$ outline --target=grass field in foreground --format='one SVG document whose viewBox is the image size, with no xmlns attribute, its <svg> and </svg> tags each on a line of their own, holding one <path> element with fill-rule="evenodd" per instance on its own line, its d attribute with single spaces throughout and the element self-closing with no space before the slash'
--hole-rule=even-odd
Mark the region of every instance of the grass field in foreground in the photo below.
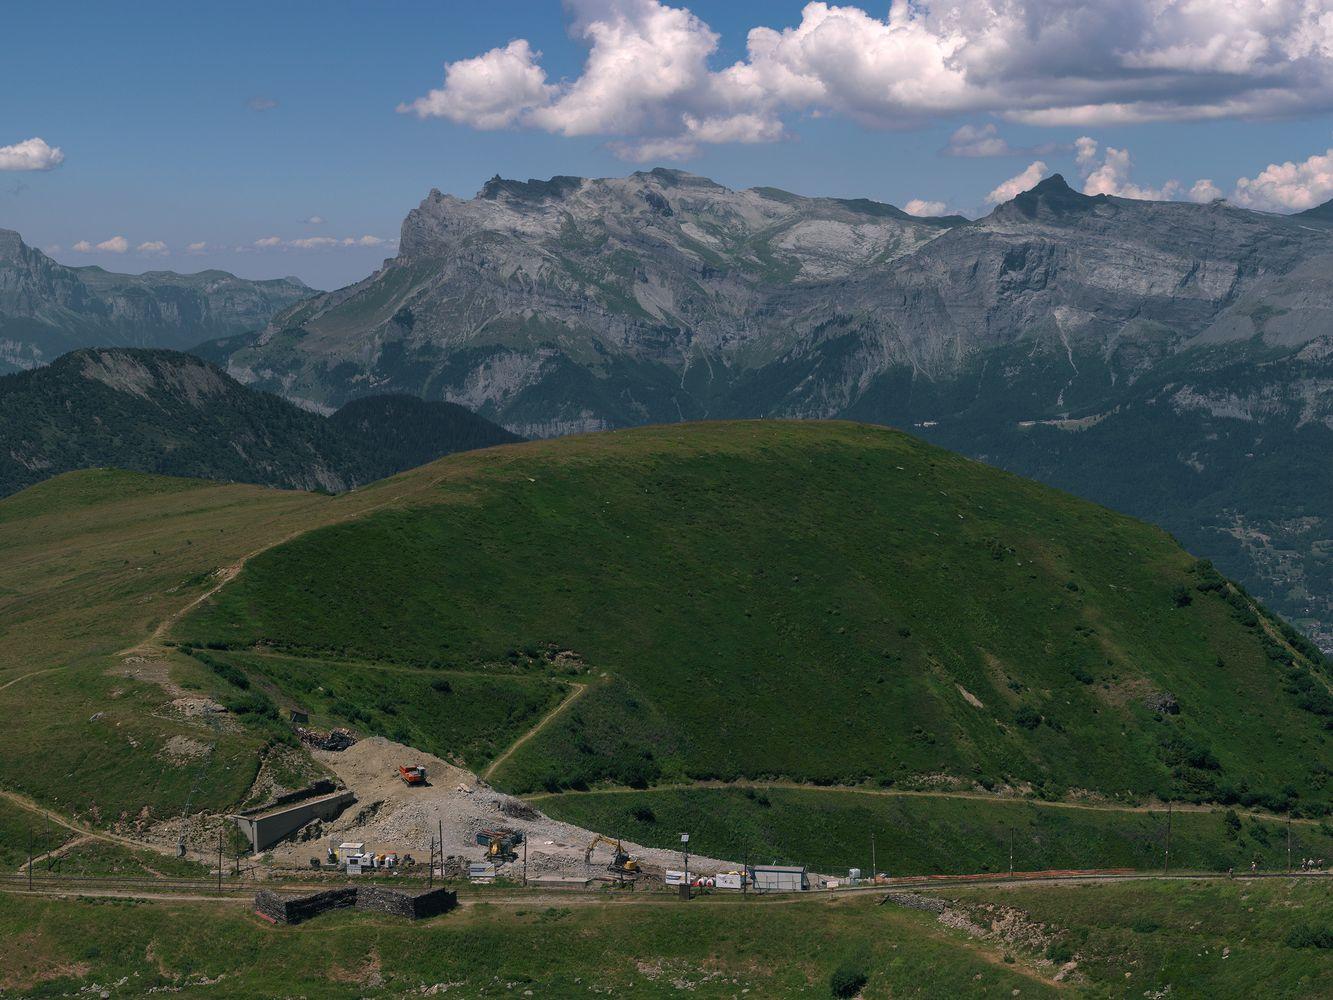
<svg viewBox="0 0 1333 1000">
<path fill-rule="evenodd" d="M 981 901 L 1018 908 L 1031 921 L 1059 928 L 1056 945 L 1074 956 L 1094 995 L 1134 997 L 1260 998 L 1312 998 L 1333 996 L 1333 896 L 1329 883 L 1278 879 L 1234 882 L 1132 882 L 1075 887 L 1061 886 L 946 891 L 942 895 L 972 906 Z"/>
<path fill-rule="evenodd" d="M 135 903 L 0 896 L 0 990 L 29 998 L 66 995 L 94 984 L 123 983 L 118 993 L 142 994 L 155 987 L 205 993 L 212 998 L 299 995 L 310 999 L 422 995 L 558 998 L 611 995 L 714 998 L 833 997 L 832 978 L 839 968 L 865 977 L 860 994 L 866 1000 L 911 997 L 1114 997 L 1305 998 L 1328 995 L 1333 986 L 1333 951 L 1315 946 L 1333 922 L 1333 903 L 1325 885 L 1265 883 L 1135 884 L 954 890 L 956 912 L 985 929 L 999 916 L 1004 930 L 974 938 L 921 911 L 879 905 L 879 894 L 744 902 L 713 897 L 685 903 L 573 899 L 566 905 L 550 894 L 472 905 L 419 925 L 343 910 L 293 928 L 263 924 L 240 903 Z M 1052 980 L 1067 959 L 1076 963 L 1060 985 Z"/>
<path fill-rule="evenodd" d="M 895 875 L 1008 871 L 1011 830 L 1015 871 L 1124 867 L 1156 871 L 1164 864 L 1167 818 L 1165 807 L 1148 812 L 1079 808 L 1030 801 L 757 786 L 745 788 L 711 788 L 575 793 L 535 796 L 532 803 L 554 818 L 654 847 L 677 849 L 680 831 L 690 831 L 693 851 L 715 857 L 804 864 L 819 872 L 836 874 L 854 866 L 870 872 L 872 833 L 879 870 Z M 1175 810 L 1172 817 L 1171 859 L 1174 870 L 1245 871 L 1255 859 L 1265 871 L 1286 870 L 1286 823 L 1279 819 L 1264 819 L 1220 809 L 1208 812 Z M 1333 824 L 1292 823 L 1293 857 L 1333 857 Z"/>
</svg>

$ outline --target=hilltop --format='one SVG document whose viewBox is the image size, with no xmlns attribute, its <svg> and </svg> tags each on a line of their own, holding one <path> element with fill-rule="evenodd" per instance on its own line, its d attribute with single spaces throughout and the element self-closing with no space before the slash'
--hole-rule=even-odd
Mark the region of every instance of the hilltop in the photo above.
<svg viewBox="0 0 1333 1000">
<path fill-rule="evenodd" d="M 1319 811 L 1327 807 L 1329 668 L 1314 648 L 1159 530 L 887 430 L 847 424 L 758 423 L 685 425 L 558 440 L 427 466 L 451 474 L 409 509 L 382 509 L 308 533 L 262 554 L 174 630 L 179 642 L 208 647 L 322 719 L 341 719 L 445 755 L 449 750 L 449 700 L 403 705 L 338 701 L 360 663 L 569 680 L 586 686 L 578 701 L 500 764 L 492 780 L 517 792 L 707 780 L 774 779 L 824 784 L 1038 790 L 1044 795 L 1244 801 Z M 242 652 L 258 645 L 281 662 Z"/>
<path fill-rule="evenodd" d="M 49 366 L 0 378 L 0 497 L 65 471 L 90 467 L 116 467 L 163 474 L 257 483 L 287 488 L 341 491 L 411 468 L 454 451 L 514 442 L 519 438 L 454 404 L 397 396 L 361 397 L 327 418 L 298 408 L 284 399 L 243 386 L 216 367 L 189 355 L 162 350 L 87 349 L 64 355 Z"/>
<path fill-rule="evenodd" d="M 202 341 L 261 328 L 277 312 L 316 292 L 295 277 L 251 281 L 217 269 L 187 275 L 168 271 L 151 271 L 136 275 L 114 273 L 97 266 L 68 267 L 25 243 L 18 232 L 0 228 L 0 374 L 33 368 L 77 348 L 95 346 L 185 348 Z"/>
</svg>

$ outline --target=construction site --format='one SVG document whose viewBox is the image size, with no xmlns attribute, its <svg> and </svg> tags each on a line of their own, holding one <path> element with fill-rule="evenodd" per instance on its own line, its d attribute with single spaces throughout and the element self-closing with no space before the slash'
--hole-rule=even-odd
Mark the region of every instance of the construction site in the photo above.
<svg viewBox="0 0 1333 1000">
<path fill-rule="evenodd" d="M 348 875 L 401 872 L 448 879 L 499 880 L 547 886 L 586 887 L 603 884 L 663 886 L 683 872 L 683 853 L 627 843 L 549 818 L 528 803 L 494 789 L 475 774 L 440 759 L 380 737 L 368 737 L 340 750 L 312 749 L 312 753 L 336 778 L 265 806 L 226 818 L 245 836 L 253 860 L 262 859 L 271 873 L 337 872 Z M 740 875 L 734 862 L 690 854 L 690 873 L 702 880 L 731 872 L 740 888 Z"/>
</svg>

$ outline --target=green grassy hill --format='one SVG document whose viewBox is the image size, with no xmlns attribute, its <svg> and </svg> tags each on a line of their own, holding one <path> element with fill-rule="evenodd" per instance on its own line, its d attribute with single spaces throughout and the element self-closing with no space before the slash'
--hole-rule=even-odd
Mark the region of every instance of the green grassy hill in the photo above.
<svg viewBox="0 0 1333 1000">
<path fill-rule="evenodd" d="M 1112 799 L 1150 796 L 1263 805 L 1319 813 L 1328 808 L 1329 667 L 1315 650 L 1155 528 L 883 429 L 851 424 L 751 422 L 653 428 L 539 443 L 445 460 L 379 487 L 381 496 L 441 469 L 448 474 L 408 508 L 394 503 L 301 535 L 250 560 L 242 575 L 177 626 L 176 639 L 215 650 L 276 649 L 310 666 L 265 674 L 277 698 L 307 702 L 314 678 L 334 660 L 582 684 L 580 697 L 499 766 L 492 780 L 516 792 L 706 780 L 781 779 L 797 783 L 1024 790 L 1055 798 L 1084 789 Z M 373 731 L 392 732 L 398 720 L 372 703 L 315 705 Z M 444 750 L 426 718 L 412 722 L 425 749 Z"/>
<path fill-rule="evenodd" d="M 884 430 L 845 424 L 744 423 L 676 426 L 532 443 L 460 454 L 338 497 L 96 470 L 65 474 L 0 501 L 0 705 L 0 786 L 94 826 L 125 830 L 191 809 L 227 810 L 245 799 L 262 761 L 289 753 L 280 708 L 305 707 L 316 724 L 384 734 L 466 763 L 503 788 L 542 796 L 547 812 L 655 843 L 664 824 L 690 823 L 713 855 L 751 847 L 794 858 L 864 865 L 861 829 L 961 824 L 943 843 L 963 843 L 970 819 L 955 800 L 900 802 L 812 786 L 1077 798 L 1082 788 L 1114 803 L 1173 796 L 1322 815 L 1328 804 L 1327 673 L 1306 646 L 1153 528 Z M 1059 815 L 977 800 L 975 850 L 913 855 L 919 869 L 995 866 L 997 835 L 1015 814 L 1031 835 L 1030 863 L 1078 857 L 1088 864 L 1151 863 L 1155 827 L 1146 820 Z M 1230 840 L 1217 816 L 1200 820 L 1199 863 L 1273 852 L 1248 825 Z M 736 789 L 679 789 L 710 778 L 785 784 L 766 809 Z M 209 698 L 235 710 L 222 728 L 181 710 L 180 698 Z M 184 764 L 171 754 L 176 737 L 207 744 L 212 752 Z M 549 795 L 583 787 L 663 786 L 594 797 Z M 218 585 L 214 599 L 179 618 Z"/>
</svg>

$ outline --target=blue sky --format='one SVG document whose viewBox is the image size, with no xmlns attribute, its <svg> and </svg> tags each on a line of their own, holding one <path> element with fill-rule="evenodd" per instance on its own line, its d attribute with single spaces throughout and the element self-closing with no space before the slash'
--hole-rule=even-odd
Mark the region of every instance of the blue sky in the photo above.
<svg viewBox="0 0 1333 1000">
<path fill-rule="evenodd" d="M 730 186 L 774 185 L 803 193 L 871 197 L 903 206 L 914 200 L 972 214 L 988 211 L 987 195 L 1036 164 L 1113 193 L 1185 199 L 1200 179 L 1212 180 L 1216 192 L 1269 210 L 1294 210 L 1333 192 L 1323 156 L 1333 144 L 1333 118 L 1326 103 L 1330 43 L 1295 12 L 1279 23 L 1261 20 L 1246 0 L 1218 3 L 1231 17 L 1138 24 L 1115 52 L 1139 52 L 1110 87 L 1105 66 L 1083 73 L 1067 65 L 1080 44 L 1102 46 L 1106 27 L 1070 19 L 1072 40 L 1018 51 L 1014 26 L 1000 17 L 931 22 L 888 24 L 889 4 L 865 4 L 851 12 L 804 11 L 799 2 L 689 2 L 685 11 L 649 0 L 439 2 L 71 3 L 9 4 L 6 55 L 0 62 L 0 149 L 38 138 L 64 155 L 57 167 L 0 170 L 0 223 L 65 262 L 123 270 L 224 268 L 254 278 L 294 274 L 319 287 L 334 287 L 367 275 L 392 248 L 402 216 L 432 188 L 470 197 L 489 176 L 618 175 L 660 162 L 702 173 Z M 518 38 L 530 43 L 515 65 L 529 82 L 511 95 L 488 75 L 478 91 L 461 71 L 445 86 L 446 63 L 489 72 Z M 966 125 L 1015 151 L 986 156 L 945 155 L 952 134 Z M 941 43 L 970 60 L 967 80 L 930 66 Z M 747 32 L 770 27 L 783 42 L 765 62 L 747 49 Z M 1089 4 L 1031 0 L 1028 14 L 1044 6 L 1088 16 Z M 1077 110 L 1034 94 L 1054 90 L 1077 94 Z M 424 117 L 396 109 L 438 91 Z M 337 241 L 334 247 L 302 248 L 292 243 L 313 238 Z M 1074 142 L 1081 137 L 1097 144 L 1080 162 Z M 1010 48 L 1003 60 L 992 55 L 997 37 Z M 681 80 L 641 97 L 677 71 Z M 606 62 L 594 80 L 589 56 Z M 842 71 L 864 57 L 864 73 Z M 643 52 L 671 59 L 655 67 Z M 1269 170 L 1289 160 L 1295 173 Z M 1097 62 L 1091 50 L 1072 62 Z"/>
</svg>

